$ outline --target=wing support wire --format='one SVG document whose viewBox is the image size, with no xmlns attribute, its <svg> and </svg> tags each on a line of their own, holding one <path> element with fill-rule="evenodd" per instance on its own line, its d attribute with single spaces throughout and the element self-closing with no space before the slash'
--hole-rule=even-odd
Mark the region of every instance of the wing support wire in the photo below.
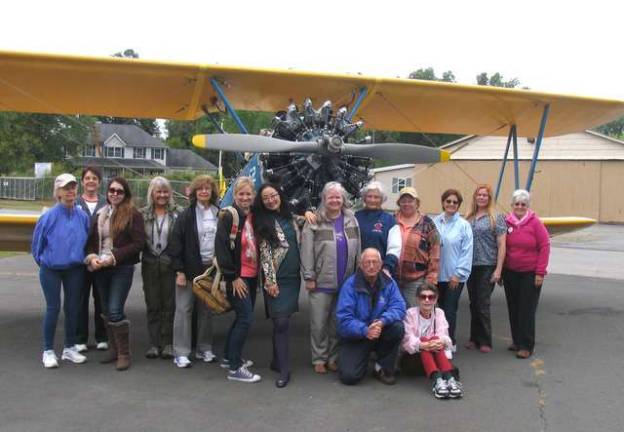
<svg viewBox="0 0 624 432">
<path fill-rule="evenodd" d="M 228 99 L 217 80 L 211 77 L 210 82 L 213 88 L 217 94 L 219 98 L 224 104 L 228 113 L 232 118 L 236 124 L 239 129 L 241 133 L 248 134 L 248 131 L 244 124 L 233 107 L 230 103 Z"/>
<path fill-rule="evenodd" d="M 366 97 L 368 95 L 368 91 L 367 87 L 364 87 L 360 88 L 359 93 L 353 107 L 346 117 L 347 121 L 351 122 L 353 117 L 360 107 L 363 101 Z"/>
</svg>

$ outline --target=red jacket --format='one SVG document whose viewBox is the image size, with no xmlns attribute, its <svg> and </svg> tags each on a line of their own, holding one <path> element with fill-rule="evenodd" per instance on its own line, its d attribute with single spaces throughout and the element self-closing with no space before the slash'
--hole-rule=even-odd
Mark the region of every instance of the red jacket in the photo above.
<svg viewBox="0 0 624 432">
<path fill-rule="evenodd" d="M 507 215 L 505 219 L 507 224 L 506 253 L 504 268 L 512 271 L 523 272 L 534 272 L 538 275 L 546 275 L 550 251 L 550 242 L 549 235 L 544 225 L 533 211 L 529 210 L 527 215 L 521 222 L 511 213 Z"/>
</svg>

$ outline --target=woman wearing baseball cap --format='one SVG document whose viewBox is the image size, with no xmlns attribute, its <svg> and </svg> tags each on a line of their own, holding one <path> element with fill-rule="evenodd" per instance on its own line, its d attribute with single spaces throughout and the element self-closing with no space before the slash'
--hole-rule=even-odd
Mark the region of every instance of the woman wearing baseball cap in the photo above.
<svg viewBox="0 0 624 432">
<path fill-rule="evenodd" d="M 60 299 L 61 287 L 63 287 L 65 326 L 65 341 L 61 359 L 76 363 L 84 363 L 87 358 L 76 350 L 76 328 L 80 296 L 84 278 L 85 269 L 83 263 L 89 227 L 89 218 L 83 210 L 76 206 L 77 180 L 73 175 L 65 173 L 58 176 L 54 183 L 54 196 L 58 203 L 41 216 L 36 224 L 31 247 L 32 255 L 40 268 L 39 276 L 46 303 L 46 309 L 43 321 L 43 354 L 42 358 L 45 368 L 58 368 L 58 359 L 54 350 L 54 337 L 61 303 Z"/>
</svg>

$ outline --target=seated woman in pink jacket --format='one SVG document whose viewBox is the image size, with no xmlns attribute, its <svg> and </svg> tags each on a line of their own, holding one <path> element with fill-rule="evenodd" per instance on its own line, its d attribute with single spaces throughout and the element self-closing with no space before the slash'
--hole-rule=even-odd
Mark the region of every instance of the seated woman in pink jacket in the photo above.
<svg viewBox="0 0 624 432">
<path fill-rule="evenodd" d="M 463 396 L 462 384 L 451 375 L 454 368 L 450 360 L 452 356 L 452 342 L 449 336 L 447 321 L 443 309 L 435 307 L 439 295 L 436 286 L 427 282 L 417 289 L 416 297 L 418 306 L 407 309 L 404 321 L 405 334 L 402 344 L 403 350 L 410 354 L 419 353 L 427 377 L 431 378 L 433 395 L 439 399 L 458 398 Z"/>
<path fill-rule="evenodd" d="M 512 339 L 512 343 L 508 349 L 516 352 L 516 357 L 523 359 L 530 357 L 534 351 L 535 337 L 535 317 L 542 286 L 548 263 L 550 251 L 550 241 L 548 233 L 543 223 L 530 208 L 530 194 L 526 190 L 518 189 L 512 195 L 512 211 L 506 217 L 507 230 L 506 247 L 506 255 L 503 267 L 503 280 L 508 308 Z"/>
</svg>

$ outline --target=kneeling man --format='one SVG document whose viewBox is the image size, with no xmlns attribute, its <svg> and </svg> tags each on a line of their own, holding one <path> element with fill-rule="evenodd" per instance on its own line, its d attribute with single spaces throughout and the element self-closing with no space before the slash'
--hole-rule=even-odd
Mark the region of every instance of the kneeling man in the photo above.
<svg viewBox="0 0 624 432">
<path fill-rule="evenodd" d="M 406 310 L 405 302 L 395 281 L 382 271 L 382 261 L 379 251 L 373 248 L 363 250 L 359 269 L 345 281 L 340 291 L 336 312 L 338 332 L 340 339 L 339 374 L 342 383 L 352 385 L 360 381 L 366 375 L 370 351 L 375 351 L 377 358 L 373 375 L 385 384 L 395 384 L 395 366 L 398 350 L 404 334 L 403 320 Z"/>
</svg>

